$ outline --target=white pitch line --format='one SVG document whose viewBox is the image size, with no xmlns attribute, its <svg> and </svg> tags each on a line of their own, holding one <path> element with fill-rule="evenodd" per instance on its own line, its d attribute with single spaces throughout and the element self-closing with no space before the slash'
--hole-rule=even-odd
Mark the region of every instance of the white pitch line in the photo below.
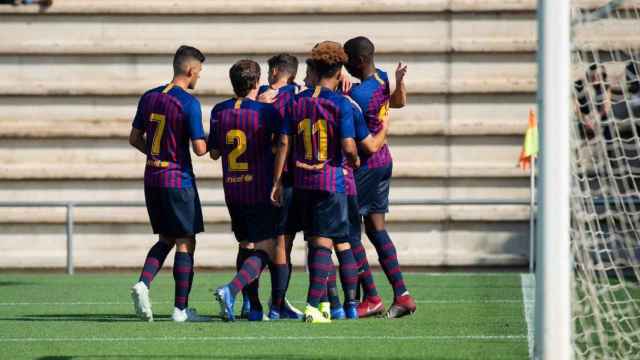
<svg viewBox="0 0 640 360">
<path fill-rule="evenodd" d="M 529 353 L 529 359 L 533 359 L 534 343 L 534 326 L 535 296 L 535 278 L 533 274 L 521 274 L 521 280 L 522 294 L 524 306 L 524 315 L 526 320 L 527 328 L 528 347 Z"/>
<path fill-rule="evenodd" d="M 117 337 L 104 338 L 90 337 L 84 338 L 76 337 L 54 338 L 0 338 L 0 343 L 17 342 L 142 342 L 173 341 L 276 341 L 281 340 L 304 341 L 331 340 L 329 341 L 355 341 L 360 340 L 383 341 L 405 341 L 412 340 L 435 341 L 522 341 L 526 340 L 526 336 L 522 335 L 505 335 L 501 336 L 473 335 L 467 336 L 282 336 L 272 337 L 264 336 L 214 337 Z"/>
<path fill-rule="evenodd" d="M 0 303 L 0 306 L 4 306 L 8 307 L 15 306 L 110 306 L 131 305 L 131 302 L 7 302 L 5 303 Z M 481 300 L 416 300 L 416 304 L 514 304 L 523 302 L 519 299 L 483 299 Z M 190 301 L 190 303 L 207 304 L 214 303 L 213 301 Z M 169 304 L 174 302 L 164 301 L 154 301 L 153 304 Z M 306 303 L 306 301 L 291 301 L 291 303 L 301 304 Z"/>
</svg>

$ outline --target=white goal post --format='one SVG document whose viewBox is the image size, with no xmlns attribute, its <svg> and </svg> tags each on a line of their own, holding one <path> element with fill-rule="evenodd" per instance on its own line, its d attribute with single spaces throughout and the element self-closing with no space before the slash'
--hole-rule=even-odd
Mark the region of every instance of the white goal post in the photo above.
<svg viewBox="0 0 640 360">
<path fill-rule="evenodd" d="M 570 215 L 570 161 L 569 128 L 571 103 L 570 82 L 571 31 L 570 0 L 539 0 L 538 5 L 538 86 L 537 97 L 541 140 L 540 157 L 540 178 L 538 196 L 538 222 L 539 226 L 537 246 L 535 333 L 534 357 L 538 359 L 551 360 L 572 360 L 571 288 Z"/>
</svg>

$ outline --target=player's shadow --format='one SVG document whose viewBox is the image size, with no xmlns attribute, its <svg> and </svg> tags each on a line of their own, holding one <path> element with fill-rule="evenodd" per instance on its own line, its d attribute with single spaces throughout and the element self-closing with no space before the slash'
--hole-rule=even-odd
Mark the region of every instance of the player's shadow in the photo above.
<svg viewBox="0 0 640 360">
<path fill-rule="evenodd" d="M 0 287 L 20 286 L 28 285 L 32 285 L 35 284 L 31 282 L 19 281 L 0 281 Z"/>
<path fill-rule="evenodd" d="M 138 322 L 142 321 L 134 314 L 34 314 L 5 318 L 0 318 L 0 321 L 14 321 L 37 322 L 61 322 L 74 321 L 97 322 Z M 154 321 L 171 321 L 170 315 L 154 315 Z M 219 316 L 212 317 L 212 321 L 222 321 Z"/>
</svg>

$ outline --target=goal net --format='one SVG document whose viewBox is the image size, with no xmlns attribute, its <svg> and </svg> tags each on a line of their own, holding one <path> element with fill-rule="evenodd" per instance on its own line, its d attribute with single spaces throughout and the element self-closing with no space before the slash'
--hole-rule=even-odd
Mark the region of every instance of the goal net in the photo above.
<svg viewBox="0 0 640 360">
<path fill-rule="evenodd" d="M 574 333 L 574 347 L 576 359 L 625 359 L 640 358 L 640 84 L 640 0 L 614 1 L 572 0 L 572 73 L 574 106 L 571 133 L 572 164 L 571 203 L 571 246 L 574 264 L 572 304 Z"/>
</svg>

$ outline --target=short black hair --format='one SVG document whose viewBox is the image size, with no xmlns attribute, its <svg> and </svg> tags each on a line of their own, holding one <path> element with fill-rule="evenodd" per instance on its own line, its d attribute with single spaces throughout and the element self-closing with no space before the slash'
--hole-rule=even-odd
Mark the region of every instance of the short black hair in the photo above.
<svg viewBox="0 0 640 360">
<path fill-rule="evenodd" d="M 363 36 L 358 36 L 347 41 L 344 45 L 344 49 L 347 54 L 349 58 L 353 58 L 362 57 L 366 62 L 371 63 L 373 59 L 375 51 L 375 47 L 373 43 L 367 38 Z"/>
<path fill-rule="evenodd" d="M 205 57 L 200 50 L 191 46 L 183 45 L 179 47 L 174 56 L 173 62 L 174 74 L 183 74 L 185 70 L 184 65 L 191 60 L 194 59 L 202 63 L 205 61 Z"/>
<path fill-rule="evenodd" d="M 250 91 L 256 87 L 260 79 L 260 67 L 258 63 L 252 60 L 244 59 L 235 63 L 230 69 L 229 74 L 234 92 L 238 97 L 245 97 Z"/>
<path fill-rule="evenodd" d="M 268 65 L 270 70 L 276 69 L 279 72 L 286 72 L 292 75 L 293 79 L 297 73 L 299 63 L 297 57 L 286 53 L 282 53 L 274 56 L 268 59 Z"/>
<path fill-rule="evenodd" d="M 341 70 L 343 65 L 347 62 L 347 56 L 339 43 L 331 41 L 323 41 L 315 46 L 312 50 L 311 55 L 312 67 L 319 78 L 329 78 L 334 76 Z"/>
</svg>

